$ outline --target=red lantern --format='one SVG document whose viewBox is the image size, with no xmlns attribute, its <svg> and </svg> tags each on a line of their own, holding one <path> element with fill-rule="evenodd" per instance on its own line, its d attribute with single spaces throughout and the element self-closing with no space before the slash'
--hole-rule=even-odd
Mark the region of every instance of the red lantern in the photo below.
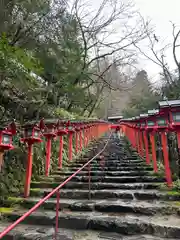
<svg viewBox="0 0 180 240">
<path fill-rule="evenodd" d="M 169 108 L 166 108 L 169 114 L 169 130 L 172 131 L 177 132 L 177 136 L 178 148 L 180 152 L 180 100 L 171 100 L 173 101 L 168 101 Z"/>
<path fill-rule="evenodd" d="M 32 144 L 42 142 L 40 129 L 35 123 L 35 125 L 31 124 L 27 124 L 23 126 L 24 130 L 24 138 L 21 139 L 22 142 L 25 142 L 32 145 Z"/>
<path fill-rule="evenodd" d="M 148 110 L 148 118 L 146 120 L 146 131 L 154 134 L 157 132 L 157 123 L 156 119 L 157 121 L 156 117 L 159 113 L 159 110 L 155 109 L 151 110 Z"/>
<path fill-rule="evenodd" d="M 16 126 L 14 122 L 12 123 L 7 127 L 2 128 L 4 127 L 2 127 L 0 130 L 0 172 L 2 167 L 3 162 L 3 158 L 4 152 L 10 150 L 14 149 L 14 147 L 12 143 L 12 138 L 14 134 L 15 136 L 16 132 Z"/>
<path fill-rule="evenodd" d="M 40 139 L 41 132 L 40 134 L 40 129 L 36 123 L 30 123 L 32 124 L 27 124 L 23 126 L 24 130 L 24 138 L 20 140 L 28 144 L 28 155 L 26 171 L 26 177 L 25 181 L 24 196 L 27 197 L 28 197 L 30 192 L 30 187 L 32 174 L 32 170 L 33 154 L 33 145 L 34 143 L 38 143 L 42 142 L 41 137 Z"/>
</svg>

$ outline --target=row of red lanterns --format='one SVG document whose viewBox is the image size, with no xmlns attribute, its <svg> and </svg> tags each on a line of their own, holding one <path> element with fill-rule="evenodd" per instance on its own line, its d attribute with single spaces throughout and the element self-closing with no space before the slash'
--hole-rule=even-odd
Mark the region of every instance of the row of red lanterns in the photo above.
<svg viewBox="0 0 180 240">
<path fill-rule="evenodd" d="M 50 164 L 51 154 L 51 143 L 53 139 L 57 139 L 59 136 L 59 158 L 58 162 L 59 168 L 62 168 L 63 148 L 63 138 L 66 134 L 68 137 L 68 153 L 69 161 L 73 160 L 72 159 L 73 147 L 73 136 L 75 136 L 75 151 L 77 155 L 82 149 L 84 145 L 85 148 L 91 140 L 100 136 L 104 132 L 108 130 L 108 124 L 103 121 L 75 121 L 45 120 L 43 119 L 39 122 L 33 122 L 25 124 L 22 128 L 24 129 L 24 137 L 20 140 L 28 145 L 28 157 L 26 171 L 26 175 L 24 195 L 25 197 L 29 196 L 31 179 L 32 173 L 33 151 L 33 144 L 43 142 L 42 137 L 45 137 L 46 141 L 46 152 L 45 171 L 45 175 L 48 176 L 49 174 L 51 163 Z M 0 151 L 3 155 L 4 151 L 13 149 L 12 139 L 13 135 L 16 135 L 16 125 L 14 122 L 0 130 Z M 0 164 L 2 166 L 2 158 Z"/>
<path fill-rule="evenodd" d="M 152 157 L 154 170 L 156 172 L 158 171 L 156 155 L 155 141 L 155 137 L 156 133 L 160 133 L 161 137 L 162 148 L 164 160 L 165 174 L 167 184 L 170 188 L 172 185 L 172 176 L 169 162 L 169 158 L 167 138 L 167 132 L 177 132 L 178 147 L 180 148 L 180 100 L 174 100 L 168 101 L 162 101 L 158 102 L 158 109 L 149 110 L 147 114 L 141 114 L 138 116 L 131 118 L 119 120 L 123 131 L 130 141 L 133 147 L 137 149 L 138 152 L 141 157 L 145 157 L 147 164 L 150 164 L 150 160 L 148 142 L 148 133 L 150 138 L 152 153 Z M 144 146 L 143 144 L 144 141 Z"/>
</svg>

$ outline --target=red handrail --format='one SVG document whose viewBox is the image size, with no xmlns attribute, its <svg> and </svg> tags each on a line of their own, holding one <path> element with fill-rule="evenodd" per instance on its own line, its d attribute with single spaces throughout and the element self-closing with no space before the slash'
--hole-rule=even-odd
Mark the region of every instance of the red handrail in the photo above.
<svg viewBox="0 0 180 240">
<path fill-rule="evenodd" d="M 87 166 L 105 150 L 109 142 L 110 138 L 112 134 L 112 132 L 111 132 L 105 145 L 102 150 L 98 153 L 85 164 L 80 168 L 73 174 L 69 177 L 62 183 L 48 194 L 47 196 L 42 199 L 35 205 L 23 215 L 12 224 L 3 230 L 0 234 L 0 240 L 3 237 L 13 229 L 21 222 L 32 213 L 36 210 L 47 200 L 54 194 L 57 192 L 58 192 L 57 199 L 58 201 L 59 196 L 59 190 L 68 182 L 82 170 Z M 56 238 L 56 237 L 58 225 L 56 223 L 55 236 L 55 240 Z M 56 208 L 56 211 L 60 210 L 59 209 Z M 57 200 L 57 205 L 59 205 L 59 204 Z"/>
</svg>

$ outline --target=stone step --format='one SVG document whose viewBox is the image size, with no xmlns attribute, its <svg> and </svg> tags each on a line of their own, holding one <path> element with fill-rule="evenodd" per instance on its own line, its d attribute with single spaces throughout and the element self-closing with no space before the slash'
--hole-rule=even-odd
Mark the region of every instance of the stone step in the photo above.
<svg viewBox="0 0 180 240">
<path fill-rule="evenodd" d="M 91 187 L 92 191 L 94 188 L 95 190 L 102 189 L 124 189 L 128 190 L 133 189 L 155 189 L 159 188 L 160 183 L 148 183 L 144 182 L 140 183 L 105 183 L 101 182 L 99 183 L 91 183 Z M 67 183 L 66 184 L 63 188 L 64 189 L 78 189 L 76 188 L 83 189 L 89 189 L 89 185 L 88 183 L 76 182 L 71 181 Z M 31 184 L 31 188 L 48 188 L 47 182 L 43 184 L 39 182 L 32 182 Z M 52 188 L 57 187 L 60 183 L 56 184 L 58 183 L 52 184 L 54 183 L 50 182 L 51 183 L 50 185 Z"/>
<path fill-rule="evenodd" d="M 165 240 L 165 238 L 161 238 L 156 236 L 148 235 L 140 235 L 138 234 L 129 236 L 127 235 L 123 235 L 118 233 L 89 230 L 79 230 L 60 228 L 58 230 L 58 235 L 57 240 L 76 240 L 74 239 L 81 240 L 113 240 Z M 9 234 L 2 239 L 5 240 L 13 240 L 17 239 L 30 240 L 40 239 L 45 240 L 52 240 L 54 237 L 54 227 L 48 226 L 30 225 L 24 224 L 20 224 L 14 229 L 8 233 Z M 9 226 L 10 223 L 1 223 L 0 229 L 0 233 L 4 229 Z M 174 238 L 172 238 L 168 240 L 177 240 Z"/>
<path fill-rule="evenodd" d="M 153 183 L 160 182 L 164 182 L 166 181 L 164 178 L 152 176 L 91 176 L 90 179 L 91 182 L 95 182 L 114 183 L 128 183 L 149 182 Z M 35 185 L 36 188 L 46 187 L 50 187 L 54 188 L 60 185 L 61 182 L 65 181 L 68 177 L 66 176 L 59 176 L 59 181 L 55 182 L 56 181 L 52 182 L 46 181 L 48 182 L 42 181 L 32 183 L 33 188 L 35 183 L 36 187 Z M 89 177 L 87 176 L 76 176 L 71 180 L 74 182 L 89 182 Z"/>
<path fill-rule="evenodd" d="M 106 163 L 102 162 L 103 163 L 104 163 L 106 167 L 111 166 L 126 167 L 134 167 L 138 166 L 136 167 L 140 166 L 139 167 L 143 166 L 147 166 L 145 162 L 137 163 L 128 162 L 124 163 L 118 162 L 107 162 L 109 163 L 105 162 Z M 69 168 L 74 167 L 81 167 L 85 164 L 81 163 L 75 163 L 73 164 L 67 165 L 65 166 Z M 102 164 L 99 162 L 93 162 L 92 161 L 91 166 L 96 166 Z"/>
<path fill-rule="evenodd" d="M 90 193 L 91 199 L 118 199 L 127 199 L 134 200 L 132 199 L 143 200 L 148 200 L 179 201 L 180 199 L 180 193 L 172 194 L 170 193 L 172 192 L 160 192 L 157 190 L 151 190 L 147 189 L 141 190 L 116 190 L 105 189 L 101 190 L 91 190 Z M 61 198 L 76 199 L 88 199 L 89 194 L 89 190 L 83 189 L 61 189 Z M 33 189 L 32 187 L 31 191 L 31 195 L 32 197 L 39 196 L 43 197 L 50 193 L 52 190 L 52 188 L 42 189 Z M 52 197 L 56 197 L 55 193 Z"/>
<path fill-rule="evenodd" d="M 180 218 L 172 215 L 167 217 L 167 216 L 164 217 L 159 215 L 151 216 L 143 216 L 132 214 L 106 213 L 102 213 L 94 211 L 90 212 L 75 212 L 67 210 L 68 211 L 61 211 L 59 215 L 59 226 L 63 228 L 78 229 L 84 230 L 88 229 L 95 230 L 107 231 L 130 235 L 137 234 L 150 234 L 156 236 L 167 238 L 173 237 L 179 239 L 180 233 Z M 56 214 L 55 211 L 47 211 L 38 209 L 40 210 L 33 213 L 27 218 L 22 223 L 28 224 L 46 226 L 54 226 L 55 222 L 55 218 Z M 4 213 L 5 217 L 14 222 L 28 210 L 21 209 L 10 213 Z"/>
<path fill-rule="evenodd" d="M 143 171 L 151 171 L 154 169 L 150 166 L 138 166 L 128 167 L 112 166 L 108 166 L 110 167 L 105 167 L 104 170 L 111 171 L 136 171 L 134 170 Z M 94 167 L 96 166 L 91 166 L 91 170 L 93 171 L 97 171 L 97 170 L 101 171 L 102 169 L 102 167 L 98 166 Z M 69 168 L 73 171 L 75 171 L 79 169 L 78 167 L 71 167 L 73 168 Z M 54 171 L 54 174 L 58 174 L 61 172 L 57 170 L 58 171 Z M 86 168 L 87 170 L 87 167 Z"/>
<path fill-rule="evenodd" d="M 112 164 L 110 163 L 114 164 L 118 164 L 116 163 L 123 164 L 128 164 L 126 163 L 132 164 L 130 163 L 135 164 L 146 164 L 146 162 L 142 160 L 103 160 L 106 164 Z M 74 165 L 83 165 L 87 163 L 90 159 L 85 160 L 87 161 L 79 161 L 66 164 L 65 166 L 70 167 Z M 98 161 L 93 161 L 92 163 L 93 165 L 93 162 L 100 163 L 102 160 L 96 160 Z"/>
<path fill-rule="evenodd" d="M 105 176 L 103 175 L 110 176 L 142 176 L 153 175 L 153 172 L 143 171 L 112 171 L 114 172 L 109 171 L 105 171 L 101 170 L 103 171 L 91 171 L 91 176 L 97 176 L 95 175 L 101 176 Z M 48 179 L 58 179 L 62 176 L 60 175 L 69 176 L 70 176 L 75 173 L 73 171 L 69 171 L 67 172 L 61 172 L 57 175 L 53 174 L 51 174 L 49 178 L 43 176 L 38 178 L 41 180 Z M 78 176 L 85 176 L 89 174 L 88 170 L 84 171 L 81 171 L 79 174 L 78 172 Z"/>
<path fill-rule="evenodd" d="M 101 212 L 122 213 L 131 213 L 145 215 L 153 215 L 157 214 L 170 215 L 174 214 L 178 216 L 179 215 L 180 217 L 180 206 L 178 207 L 175 203 L 173 206 L 173 202 L 169 202 L 151 201 L 152 202 L 133 200 L 97 200 L 88 200 L 80 199 L 82 200 L 72 199 L 61 199 L 60 202 L 60 206 L 59 210 L 70 209 L 68 210 L 75 211 L 97 211 Z M 15 200 L 21 202 L 21 207 L 29 209 L 39 202 L 41 198 L 34 197 L 34 198 L 31 197 L 27 199 L 18 198 Z M 56 199 L 50 198 L 42 205 L 41 204 L 41 208 L 48 210 L 55 210 L 56 208 Z M 7 207 L 11 207 L 14 202 L 13 198 L 12 200 L 10 199 L 5 202 Z"/>
</svg>

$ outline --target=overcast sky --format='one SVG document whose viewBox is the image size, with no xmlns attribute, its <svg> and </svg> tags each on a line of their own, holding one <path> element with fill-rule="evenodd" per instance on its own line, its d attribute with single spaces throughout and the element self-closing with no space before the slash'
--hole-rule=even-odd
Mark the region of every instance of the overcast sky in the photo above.
<svg viewBox="0 0 180 240">
<path fill-rule="evenodd" d="M 166 39 L 167 43 L 172 41 L 172 26 L 170 23 L 171 20 L 172 22 L 180 25 L 180 15 L 179 11 L 180 7 L 180 0 L 134 0 L 134 1 L 142 15 L 146 17 L 150 17 L 155 25 L 156 29 L 156 35 L 161 38 Z M 154 82 L 157 78 L 160 70 L 156 65 L 149 61 L 142 61 L 141 59 L 141 64 L 148 72 L 151 76 Z M 171 51 L 169 50 L 167 53 L 167 58 L 172 68 L 175 68 L 174 64 Z"/>
</svg>

